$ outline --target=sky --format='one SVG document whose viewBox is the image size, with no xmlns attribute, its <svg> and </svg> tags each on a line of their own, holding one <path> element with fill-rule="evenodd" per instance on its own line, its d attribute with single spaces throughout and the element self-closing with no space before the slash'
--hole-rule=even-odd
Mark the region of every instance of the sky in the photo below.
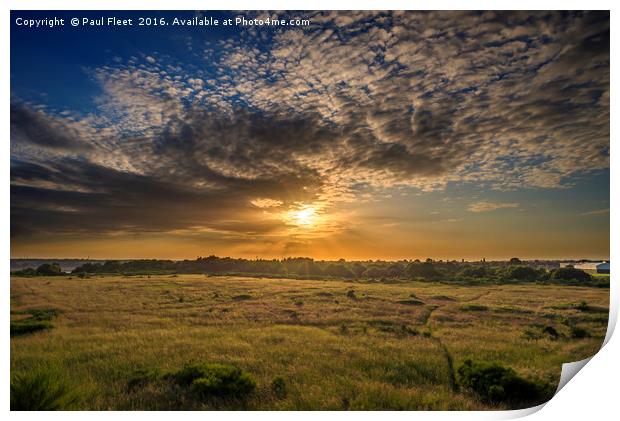
<svg viewBox="0 0 620 421">
<path fill-rule="evenodd" d="M 505 259 L 515 256 L 528 259 L 609 258 L 609 12 L 233 12 L 11 12 L 11 257 L 16 258 L 145 258 L 188 259 L 209 255 L 272 258 L 304 255 L 318 259 Z M 120 17 L 136 19 L 147 15 L 170 23 L 163 27 L 26 27 L 17 25 L 16 19 Z M 175 26 L 172 19 L 211 18 L 222 20 L 240 15 L 250 18 L 308 18 L 308 26 Z"/>
</svg>

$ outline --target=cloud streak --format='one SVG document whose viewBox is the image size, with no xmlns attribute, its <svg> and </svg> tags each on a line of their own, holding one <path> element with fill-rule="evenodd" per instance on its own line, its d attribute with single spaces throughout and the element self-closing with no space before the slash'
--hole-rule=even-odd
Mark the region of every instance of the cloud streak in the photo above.
<svg viewBox="0 0 620 421">
<path fill-rule="evenodd" d="M 517 203 L 499 202 L 483 201 L 473 203 L 469 205 L 468 210 L 475 213 L 488 212 L 500 209 L 505 209 L 518 208 L 520 205 Z"/>
</svg>

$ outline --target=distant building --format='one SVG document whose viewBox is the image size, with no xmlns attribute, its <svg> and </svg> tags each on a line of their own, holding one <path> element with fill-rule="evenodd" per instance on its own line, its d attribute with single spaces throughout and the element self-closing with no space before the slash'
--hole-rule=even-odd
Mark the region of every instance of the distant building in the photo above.
<svg viewBox="0 0 620 421">
<path fill-rule="evenodd" d="M 598 264 L 596 267 L 596 273 L 606 274 L 610 274 L 610 262 L 605 262 Z"/>
<path fill-rule="evenodd" d="M 592 274 L 596 273 L 603 274 L 610 274 L 610 262 L 606 262 L 564 262 L 560 263 L 560 267 L 566 267 L 571 266 L 577 269 L 579 269 Z"/>
</svg>

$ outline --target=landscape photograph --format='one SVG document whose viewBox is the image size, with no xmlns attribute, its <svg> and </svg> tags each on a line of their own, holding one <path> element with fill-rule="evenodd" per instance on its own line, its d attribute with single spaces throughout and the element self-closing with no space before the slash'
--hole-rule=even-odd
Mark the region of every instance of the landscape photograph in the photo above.
<svg viewBox="0 0 620 421">
<path fill-rule="evenodd" d="M 557 391 L 563 364 L 593 357 L 602 346 L 608 327 L 610 300 L 610 12 L 603 11 L 10 11 L 10 380 L 11 411 L 200 411 L 204 410 L 285 411 L 501 411 L 535 407 L 549 401 Z"/>
</svg>

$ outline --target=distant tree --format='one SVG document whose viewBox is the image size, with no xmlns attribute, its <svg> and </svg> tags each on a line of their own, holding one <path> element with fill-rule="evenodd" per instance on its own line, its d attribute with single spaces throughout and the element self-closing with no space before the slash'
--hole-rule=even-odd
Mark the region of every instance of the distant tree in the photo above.
<svg viewBox="0 0 620 421">
<path fill-rule="evenodd" d="M 509 264 L 521 264 L 522 262 L 519 258 L 515 257 L 513 257 L 509 260 Z"/>
<path fill-rule="evenodd" d="M 35 276 L 37 273 L 35 269 L 33 268 L 28 267 L 18 271 L 12 272 L 12 275 L 19 276 Z"/>
<path fill-rule="evenodd" d="M 572 280 L 580 282 L 588 282 L 592 281 L 591 275 L 582 270 L 571 267 L 561 267 L 553 270 L 550 275 L 550 279 L 553 280 L 571 281 Z"/>
<path fill-rule="evenodd" d="M 364 272 L 366 271 L 366 267 L 361 263 L 360 262 L 356 262 L 352 264 L 351 269 L 353 273 L 354 273 L 356 277 L 360 277 L 363 276 Z"/>
<path fill-rule="evenodd" d="M 441 274 L 435 267 L 432 263 L 426 262 L 424 263 L 412 263 L 408 266 L 406 271 L 411 277 L 415 278 L 434 279 L 438 278 Z"/>
<path fill-rule="evenodd" d="M 537 280 L 539 276 L 539 272 L 535 269 L 529 266 L 512 266 L 507 271 L 507 275 L 509 279 L 524 281 L 533 281 Z"/>
<path fill-rule="evenodd" d="M 363 277 L 367 278 L 376 279 L 382 278 L 387 276 L 387 272 L 386 269 L 375 265 L 373 265 L 369 267 L 363 272 Z"/>
<path fill-rule="evenodd" d="M 464 277 L 473 278 L 483 278 L 488 276 L 489 274 L 487 270 L 484 266 L 474 266 L 468 265 L 461 270 L 460 275 Z"/>
<path fill-rule="evenodd" d="M 386 270 L 387 271 L 387 275 L 390 277 L 398 278 L 404 275 L 405 269 L 404 265 L 400 263 L 393 263 L 388 266 Z"/>
<path fill-rule="evenodd" d="M 50 276 L 61 275 L 62 271 L 60 265 L 57 263 L 44 263 L 37 268 L 36 273 L 37 275 Z"/>
<path fill-rule="evenodd" d="M 348 278 L 352 278 L 356 275 L 348 268 L 344 264 L 340 263 L 338 264 L 332 263 L 327 266 L 325 270 L 325 274 L 330 276 Z"/>
</svg>

